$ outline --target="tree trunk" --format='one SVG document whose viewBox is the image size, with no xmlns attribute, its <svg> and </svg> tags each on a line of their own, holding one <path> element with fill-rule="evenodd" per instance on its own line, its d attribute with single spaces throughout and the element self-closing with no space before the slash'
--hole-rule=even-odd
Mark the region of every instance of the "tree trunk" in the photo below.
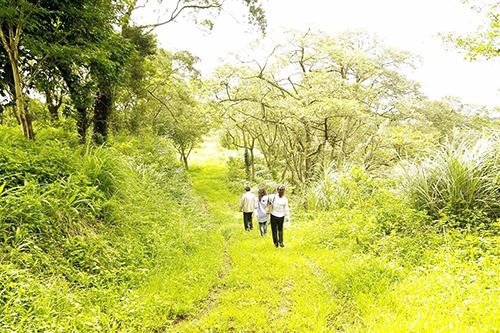
<svg viewBox="0 0 500 333">
<path fill-rule="evenodd" d="M 31 118 L 25 106 L 24 101 L 24 95 L 20 83 L 20 77 L 16 67 L 14 70 L 15 87 L 16 103 L 16 113 L 18 114 L 18 118 L 20 122 L 24 136 L 30 140 L 34 140 L 35 138 L 32 126 Z"/>
<path fill-rule="evenodd" d="M 46 99 L 46 103 L 48 108 L 52 123 L 56 123 L 59 119 L 58 115 L 58 111 L 61 105 L 60 101 L 54 100 L 53 96 L 51 91 L 47 89 L 48 90 L 45 90 Z"/>
<path fill-rule="evenodd" d="M 20 122 L 24 136 L 30 140 L 34 140 L 35 138 L 32 126 L 31 118 L 24 104 L 24 95 L 22 90 L 21 79 L 19 71 L 18 60 L 18 49 L 11 49 L 11 52 L 8 52 L 11 63 L 14 82 L 15 93 L 16 113 Z"/>
<path fill-rule="evenodd" d="M 85 107 L 79 107 L 81 108 L 76 108 L 77 112 L 77 130 L 80 140 L 79 140 L 82 145 L 86 142 L 86 137 L 88 125 L 88 121 L 87 108 Z"/>
<path fill-rule="evenodd" d="M 8 55 L 12 71 L 12 77 L 14 84 L 14 97 L 16 108 L 16 114 L 21 125 L 23 133 L 28 140 L 34 140 L 34 135 L 30 118 L 24 106 L 24 99 L 19 68 L 19 45 L 21 30 L 21 26 L 16 26 L 9 24 L 5 24 L 8 29 L 8 35 L 4 34 L 4 24 L 0 25 L 0 38 L 5 49 Z"/>
<path fill-rule="evenodd" d="M 184 155 L 181 156 L 183 157 L 181 157 L 184 164 L 186 170 L 190 170 L 188 168 L 188 157 Z"/>
<path fill-rule="evenodd" d="M 107 86 L 107 89 L 102 89 L 99 91 L 94 109 L 94 141 L 99 144 L 106 142 L 108 134 L 108 120 L 112 107 L 112 95 Z"/>
<path fill-rule="evenodd" d="M 251 150 L 250 148 L 250 152 L 251 170 L 251 180 L 254 181 L 255 181 L 255 173 L 256 175 L 255 166 L 255 159 L 253 145 L 252 146 Z"/>
<path fill-rule="evenodd" d="M 86 142 L 86 137 L 88 126 L 88 121 L 87 106 L 85 102 L 86 98 L 81 91 L 80 85 L 74 75 L 71 74 L 71 71 L 68 67 L 61 63 L 60 62 L 57 66 L 67 87 L 72 101 L 75 108 L 77 112 L 76 118 L 77 122 L 77 131 L 80 139 L 80 143 L 83 144 Z"/>
<path fill-rule="evenodd" d="M 7 23 L 8 31 L 8 35 L 4 34 L 4 25 L 0 26 L 0 38 L 8 55 L 12 71 L 12 77 L 14 84 L 14 97 L 16 108 L 16 113 L 24 135 L 30 140 L 34 140 L 35 138 L 32 126 L 31 118 L 28 113 L 28 111 L 25 107 L 24 102 L 24 97 L 22 89 L 21 77 L 19 70 L 19 44 L 21 32 L 21 26 L 15 26 Z"/>
<path fill-rule="evenodd" d="M 249 180 L 250 180 L 251 174 L 251 162 L 249 152 L 249 148 L 245 148 L 244 153 L 244 159 L 245 169 L 246 179 Z"/>
<path fill-rule="evenodd" d="M 15 118 L 17 122 L 17 123 L 20 127 L 21 123 L 17 110 L 16 97 L 14 92 L 14 95 L 12 96 L 13 100 L 12 109 L 11 107 L 12 114 Z"/>
</svg>

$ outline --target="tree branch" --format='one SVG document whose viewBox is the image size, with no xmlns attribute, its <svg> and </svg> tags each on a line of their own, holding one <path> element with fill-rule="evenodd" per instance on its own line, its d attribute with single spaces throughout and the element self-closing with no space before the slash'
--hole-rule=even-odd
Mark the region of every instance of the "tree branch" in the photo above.
<svg viewBox="0 0 500 333">
<path fill-rule="evenodd" d="M 187 5 L 181 6 L 182 0 L 178 0 L 175 8 L 169 18 L 164 21 L 146 25 L 139 26 L 140 29 L 144 29 L 149 28 L 148 34 L 156 28 L 167 24 L 172 22 L 176 20 L 183 11 L 188 10 L 201 10 L 215 8 L 221 8 L 220 4 L 197 5 Z"/>
<path fill-rule="evenodd" d="M 162 105 L 165 107 L 172 117 L 177 124 L 179 122 L 170 108 L 165 102 L 161 100 L 156 96 L 149 90 L 147 90 L 150 95 L 155 99 Z"/>
</svg>

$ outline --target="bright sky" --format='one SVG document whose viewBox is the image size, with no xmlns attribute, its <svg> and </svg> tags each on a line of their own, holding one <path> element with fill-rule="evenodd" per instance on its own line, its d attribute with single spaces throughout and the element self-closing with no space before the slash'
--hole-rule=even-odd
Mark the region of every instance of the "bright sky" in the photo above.
<svg viewBox="0 0 500 333">
<path fill-rule="evenodd" d="M 500 60 L 481 61 L 471 62 L 464 60 L 464 56 L 455 51 L 446 51 L 437 34 L 451 32 L 463 33 L 474 30 L 481 22 L 479 16 L 458 0 L 270 0 L 262 0 L 265 8 L 269 32 L 289 28 L 306 30 L 310 28 L 320 29 L 332 35 L 347 29 L 361 29 L 377 34 L 387 45 L 410 51 L 421 56 L 423 60 L 421 65 L 410 77 L 421 83 L 423 92 L 433 100 L 448 95 L 460 97 L 464 102 L 495 107 L 500 105 L 500 81 L 497 76 L 500 71 Z M 224 12 L 215 22 L 215 27 L 211 34 L 203 33 L 191 23 L 175 23 L 167 25 L 155 31 L 161 46 L 169 50 L 187 50 L 203 59 L 200 68 L 206 73 L 219 64 L 219 59 L 227 57 L 229 52 L 236 52 L 243 49 L 258 35 L 254 28 L 249 27 L 236 9 L 228 9 L 232 13 Z"/>
</svg>

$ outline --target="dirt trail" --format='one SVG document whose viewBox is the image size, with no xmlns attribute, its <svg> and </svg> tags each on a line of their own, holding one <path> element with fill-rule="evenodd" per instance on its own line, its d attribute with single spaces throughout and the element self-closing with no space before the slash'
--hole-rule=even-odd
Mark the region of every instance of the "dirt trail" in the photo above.
<svg viewBox="0 0 500 333">
<path fill-rule="evenodd" d="M 223 255 L 225 259 L 224 272 L 219 273 L 220 279 L 199 315 L 180 322 L 175 326 L 174 331 L 185 332 L 208 331 L 224 332 L 231 331 L 258 332 L 316 332 L 338 330 L 335 321 L 335 315 L 339 310 L 340 302 L 333 297 L 334 293 L 322 279 L 321 268 L 311 263 L 311 259 L 302 253 L 298 238 L 301 232 L 300 225 L 296 220 L 290 228 L 285 229 L 285 248 L 274 248 L 271 236 L 261 237 L 258 226 L 249 232 L 244 231 L 242 219 L 236 207 L 240 198 L 229 192 L 224 182 L 225 172 L 219 165 L 206 165 L 194 167 L 192 172 L 194 188 L 204 199 L 204 204 L 211 219 L 218 223 L 225 240 L 225 249 Z"/>
</svg>

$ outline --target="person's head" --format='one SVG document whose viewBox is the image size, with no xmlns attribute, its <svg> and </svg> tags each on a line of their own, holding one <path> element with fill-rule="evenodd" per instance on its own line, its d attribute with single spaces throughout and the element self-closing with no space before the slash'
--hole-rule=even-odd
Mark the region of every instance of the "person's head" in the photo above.
<svg viewBox="0 0 500 333">
<path fill-rule="evenodd" d="M 259 189 L 258 192 L 259 199 L 260 199 L 267 194 L 265 188 L 263 187 Z"/>
<path fill-rule="evenodd" d="M 279 197 L 283 197 L 283 196 L 285 192 L 285 187 L 282 185 L 281 185 L 277 187 L 277 191 L 279 195 Z"/>
<path fill-rule="evenodd" d="M 245 189 L 245 191 L 249 192 L 250 191 L 250 187 L 248 186 L 246 186 Z"/>
</svg>

